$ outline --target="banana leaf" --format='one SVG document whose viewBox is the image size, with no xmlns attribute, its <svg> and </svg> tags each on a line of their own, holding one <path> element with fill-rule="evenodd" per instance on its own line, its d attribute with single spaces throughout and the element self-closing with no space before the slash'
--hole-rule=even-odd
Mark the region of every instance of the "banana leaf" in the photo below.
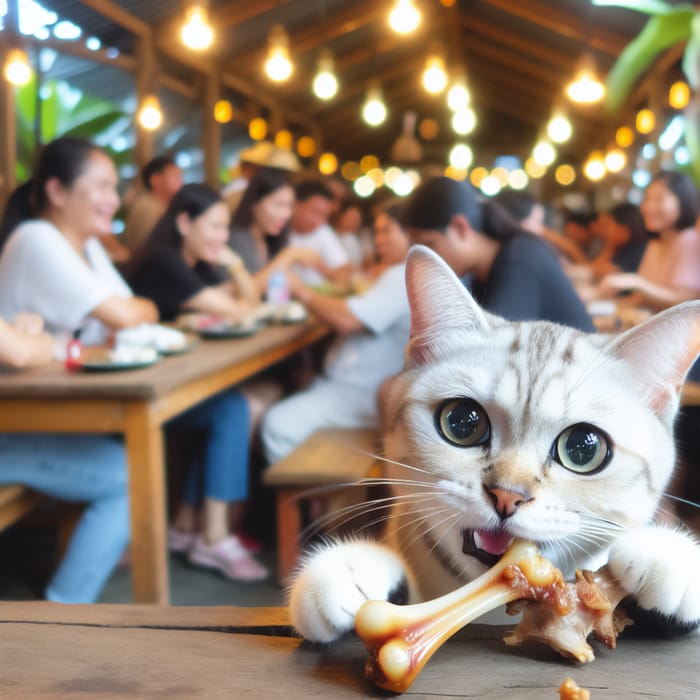
<svg viewBox="0 0 700 700">
<path fill-rule="evenodd" d="M 619 8 L 631 9 L 645 14 L 654 15 L 665 14 L 675 8 L 662 0 L 593 0 L 592 4 L 596 6 L 621 7 Z M 692 9 L 692 5 L 687 4 L 674 7 L 677 8 Z"/>
<path fill-rule="evenodd" d="M 696 91 L 700 86 L 700 13 L 697 13 L 691 22 L 691 30 L 689 39 L 683 56 L 682 65 L 683 71 L 686 76 L 691 87 Z"/>
<path fill-rule="evenodd" d="M 687 40 L 690 35 L 692 21 L 696 15 L 695 7 L 681 6 L 670 10 L 664 14 L 658 14 L 650 18 L 642 31 L 622 52 L 607 77 L 607 87 L 606 106 L 609 111 L 615 112 L 623 105 L 637 79 L 639 78 L 661 52 L 680 42 Z"/>
</svg>

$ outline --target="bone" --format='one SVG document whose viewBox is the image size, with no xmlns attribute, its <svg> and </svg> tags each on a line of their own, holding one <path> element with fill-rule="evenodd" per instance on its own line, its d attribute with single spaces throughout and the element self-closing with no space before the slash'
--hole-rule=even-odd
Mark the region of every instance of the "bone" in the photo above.
<svg viewBox="0 0 700 700">
<path fill-rule="evenodd" d="M 379 687 L 396 692 L 405 692 L 431 657 L 446 640 L 468 623 L 489 611 L 514 601 L 524 608 L 523 622 L 504 640 L 509 644 L 519 644 L 526 640 L 543 641 L 565 655 L 583 662 L 593 660 L 593 651 L 586 641 L 591 632 L 609 646 L 614 648 L 616 635 L 624 622 L 613 617 L 613 610 L 624 595 L 607 571 L 578 573 L 576 582 L 566 584 L 560 571 L 540 555 L 534 544 L 522 541 L 512 545 L 495 566 L 473 581 L 447 595 L 416 605 L 400 606 L 384 601 L 368 601 L 359 610 L 355 618 L 355 629 L 370 653 L 364 674 Z M 510 613 L 520 611 L 511 606 Z"/>
</svg>

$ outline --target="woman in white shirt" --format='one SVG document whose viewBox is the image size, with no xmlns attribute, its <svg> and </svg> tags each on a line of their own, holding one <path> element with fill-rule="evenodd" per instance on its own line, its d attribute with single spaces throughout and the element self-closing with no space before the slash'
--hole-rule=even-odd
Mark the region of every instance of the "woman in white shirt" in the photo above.
<svg viewBox="0 0 700 700">
<path fill-rule="evenodd" d="M 68 338 L 77 329 L 82 329 L 82 342 L 87 345 L 104 343 L 112 331 L 158 320 L 157 308 L 150 300 L 135 297 L 112 264 L 97 237 L 111 233 L 113 217 L 119 205 L 117 172 L 110 158 L 98 148 L 83 139 L 64 137 L 51 142 L 42 152 L 33 181 L 31 206 L 36 218 L 22 221 L 22 214 L 7 208 L 2 228 L 8 238 L 0 242 L 2 253 L 0 260 L 0 316 L 10 321 L 18 312 L 35 312 L 45 319 L 47 331 L 55 336 Z"/>
</svg>

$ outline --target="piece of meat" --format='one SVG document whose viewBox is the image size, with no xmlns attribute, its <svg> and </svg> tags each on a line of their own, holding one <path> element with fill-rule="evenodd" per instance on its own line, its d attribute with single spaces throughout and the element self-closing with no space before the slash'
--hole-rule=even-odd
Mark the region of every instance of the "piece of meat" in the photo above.
<svg viewBox="0 0 700 700">
<path fill-rule="evenodd" d="M 558 569 L 540 555 L 535 545 L 528 542 L 516 542 L 504 554 L 496 565 L 468 584 L 442 597 L 416 605 L 400 606 L 384 601 L 369 601 L 360 608 L 355 619 L 356 632 L 366 645 L 370 655 L 366 668 L 366 676 L 380 687 L 397 692 L 406 691 L 427 661 L 445 640 L 470 621 L 499 606 L 517 601 L 524 614 L 522 622 L 506 639 L 507 644 L 519 644 L 528 638 L 543 641 L 565 655 L 581 661 L 592 661 L 593 653 L 586 640 L 591 633 L 613 648 L 617 634 L 624 624 L 623 616 L 615 616 L 614 609 L 624 595 L 605 568 L 597 573 L 577 573 L 576 581 L 567 583 Z"/>
<path fill-rule="evenodd" d="M 559 688 L 560 696 L 560 700 L 590 700 L 591 694 L 587 689 L 581 688 L 572 678 L 568 677 L 563 682 Z"/>
</svg>

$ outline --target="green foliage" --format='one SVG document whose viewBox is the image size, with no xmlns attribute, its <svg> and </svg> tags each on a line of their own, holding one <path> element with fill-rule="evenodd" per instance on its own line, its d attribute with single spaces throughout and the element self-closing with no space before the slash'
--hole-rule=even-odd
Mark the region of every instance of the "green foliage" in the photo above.
<svg viewBox="0 0 700 700">
<path fill-rule="evenodd" d="M 700 12 L 693 4 L 671 5 L 661 0 L 593 0 L 593 5 L 623 7 L 650 15 L 643 30 L 623 51 L 608 75 L 606 105 L 610 111 L 617 111 L 624 103 L 636 82 L 662 51 L 682 42 L 686 42 L 682 64 L 683 69 L 689 84 L 697 94 L 685 114 L 685 142 L 691 157 L 690 169 L 696 181 L 700 185 L 700 125 L 698 111 L 700 84 Z"/>
<path fill-rule="evenodd" d="M 46 143 L 60 136 L 78 136 L 95 141 L 109 132 L 113 139 L 130 125 L 130 115 L 109 102 L 97 99 L 73 89 L 66 84 L 48 81 L 42 86 L 41 117 L 39 124 L 39 144 L 36 137 L 37 90 L 36 79 L 32 78 L 28 84 L 15 90 L 17 129 L 17 152 L 16 175 L 18 181 L 22 182 L 30 176 L 34 155 L 39 145 Z M 130 160 L 131 156 L 128 152 L 114 153 L 109 147 L 105 148 L 117 162 Z"/>
</svg>

